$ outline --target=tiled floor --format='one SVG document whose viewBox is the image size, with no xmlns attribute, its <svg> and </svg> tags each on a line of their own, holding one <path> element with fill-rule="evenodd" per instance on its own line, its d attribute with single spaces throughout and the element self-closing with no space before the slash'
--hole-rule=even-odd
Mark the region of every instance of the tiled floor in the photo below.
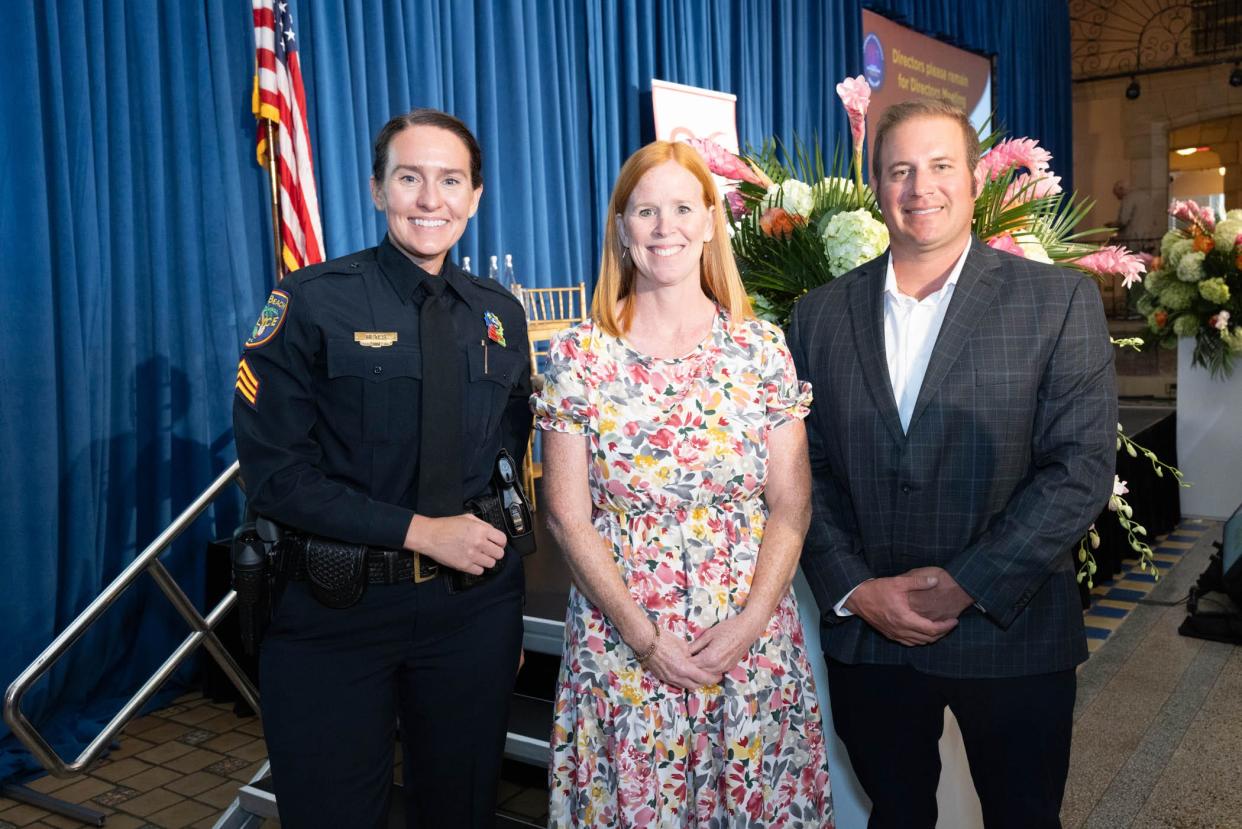
<svg viewBox="0 0 1242 829">
<path fill-rule="evenodd" d="M 1220 523 L 1187 521 L 1155 545 L 1157 565 L 1170 577 L 1157 582 L 1149 575 L 1131 569 L 1096 587 L 1086 618 L 1092 657 L 1080 674 L 1080 698 L 1076 715 L 1074 764 L 1063 816 L 1066 826 L 1115 827 L 1184 827 L 1242 826 L 1242 772 L 1237 761 L 1242 730 L 1236 711 L 1237 694 L 1242 691 L 1242 649 L 1177 637 L 1176 626 L 1185 613 L 1181 608 L 1139 602 L 1153 591 L 1156 600 L 1181 597 L 1205 563 L 1212 539 L 1219 538 Z M 88 774 L 66 779 L 44 777 L 29 784 L 33 789 L 105 812 L 109 829 L 176 829 L 212 826 L 266 757 L 259 719 L 234 715 L 232 704 L 213 703 L 195 694 L 179 698 L 173 706 L 135 720 L 124 731 L 117 750 Z M 546 823 L 547 797 L 544 770 L 507 763 L 500 794 L 500 813 L 539 825 Z M 84 824 L 0 797 L 0 829 L 31 826 L 70 829 Z M 400 776 L 400 751 L 395 776 Z"/>
<path fill-rule="evenodd" d="M 1189 529 L 1203 530 L 1195 542 L 1182 549 L 1179 563 L 1151 588 L 1149 599 L 1128 609 L 1124 624 L 1115 629 L 1080 669 L 1070 774 L 1061 816 L 1065 829 L 1242 829 L 1242 721 L 1237 700 L 1242 699 L 1242 647 L 1180 636 L 1178 628 L 1187 615 L 1181 601 L 1205 569 L 1221 529 L 1220 522 L 1205 522 L 1197 527 L 1182 525 L 1171 539 Z"/>
<path fill-rule="evenodd" d="M 241 784 L 251 779 L 267 756 L 259 718 L 235 716 L 232 703 L 212 703 L 196 693 L 177 699 L 174 705 L 133 721 L 122 733 L 118 748 L 87 774 L 68 778 L 45 776 L 28 784 L 30 788 L 107 814 L 105 829 L 175 829 L 211 827 L 234 799 Z M 499 795 L 501 814 L 546 825 L 547 798 L 543 770 L 507 764 Z M 87 824 L 0 797 L 0 829 L 19 827 L 53 827 L 67 829 Z M 396 747 L 394 777 L 400 780 L 400 748 Z M 279 827 L 279 821 L 268 820 L 266 827 Z"/>
<path fill-rule="evenodd" d="M 1097 581 L 1092 591 L 1091 606 L 1084 615 L 1089 651 L 1095 653 L 1157 584 L 1156 576 L 1141 571 L 1134 560 L 1124 562 L 1123 571 L 1110 579 Z M 1157 539 L 1153 546 L 1156 567 L 1163 574 L 1172 569 L 1206 532 L 1218 525 L 1214 523 L 1189 519 L 1184 521 L 1171 533 Z"/>
<path fill-rule="evenodd" d="M 240 783 L 251 778 L 267 755 L 258 718 L 235 716 L 231 704 L 211 703 L 195 693 L 179 699 L 173 706 L 134 720 L 123 732 L 118 748 L 87 774 L 69 778 L 43 777 L 28 784 L 34 790 L 105 813 L 107 829 L 210 827 L 235 796 Z M 85 824 L 0 797 L 0 828 L 33 826 L 66 829 Z"/>
</svg>

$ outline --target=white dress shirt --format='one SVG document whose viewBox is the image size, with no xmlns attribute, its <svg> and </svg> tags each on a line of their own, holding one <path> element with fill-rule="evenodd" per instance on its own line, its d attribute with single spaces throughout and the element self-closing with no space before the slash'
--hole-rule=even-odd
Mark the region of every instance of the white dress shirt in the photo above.
<svg viewBox="0 0 1242 829">
<path fill-rule="evenodd" d="M 884 291 L 884 341 L 890 380 L 903 431 L 907 431 L 937 338 L 971 246 L 970 239 L 942 287 L 922 300 L 901 292 L 898 288 L 891 255 L 888 259 Z M 839 617 L 853 615 L 844 605 L 858 586 L 854 586 L 833 608 Z"/>
</svg>

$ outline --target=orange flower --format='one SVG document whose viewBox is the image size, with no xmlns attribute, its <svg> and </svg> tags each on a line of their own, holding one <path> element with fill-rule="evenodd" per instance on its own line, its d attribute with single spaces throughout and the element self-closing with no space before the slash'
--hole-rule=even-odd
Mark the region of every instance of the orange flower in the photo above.
<svg viewBox="0 0 1242 829">
<path fill-rule="evenodd" d="M 798 215 L 789 213 L 782 208 L 775 207 L 767 210 L 760 216 L 760 229 L 766 236 L 783 239 L 788 238 L 793 232 L 794 228 L 805 224 L 805 219 Z"/>
<path fill-rule="evenodd" d="M 1196 232 L 1194 237 L 1193 246 L 1194 250 L 1198 252 L 1207 253 L 1212 251 L 1214 247 L 1214 242 L 1212 237 L 1202 233 Z"/>
<path fill-rule="evenodd" d="M 1154 319 L 1158 328 L 1164 328 L 1168 319 L 1168 313 L 1163 310 L 1157 310 L 1154 315 Z"/>
<path fill-rule="evenodd" d="M 1235 267 L 1240 270 L 1242 270 L 1242 253 L 1238 253 L 1235 258 Z"/>
<path fill-rule="evenodd" d="M 1161 269 L 1163 266 L 1163 258 L 1159 256 L 1155 256 L 1152 262 L 1149 267 L 1149 272 Z M 1242 256 L 1242 254 L 1238 255 Z"/>
</svg>

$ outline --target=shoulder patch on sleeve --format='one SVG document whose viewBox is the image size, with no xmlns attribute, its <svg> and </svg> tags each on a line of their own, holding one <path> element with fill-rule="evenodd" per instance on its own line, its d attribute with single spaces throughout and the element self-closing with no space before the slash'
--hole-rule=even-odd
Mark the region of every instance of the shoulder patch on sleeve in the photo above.
<svg viewBox="0 0 1242 829">
<path fill-rule="evenodd" d="M 254 348 L 264 345 L 273 338 L 283 324 L 288 308 L 290 298 L 288 293 L 279 289 L 274 289 L 271 293 L 255 324 L 251 335 L 245 344 L 246 349 Z"/>
</svg>

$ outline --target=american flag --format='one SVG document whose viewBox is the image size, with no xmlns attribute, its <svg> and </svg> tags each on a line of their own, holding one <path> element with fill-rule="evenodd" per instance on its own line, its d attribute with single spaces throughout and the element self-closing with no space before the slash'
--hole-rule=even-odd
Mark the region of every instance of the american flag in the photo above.
<svg viewBox="0 0 1242 829">
<path fill-rule="evenodd" d="M 306 117 L 306 102 L 292 17 L 287 3 L 279 0 L 253 0 L 253 19 L 256 44 L 256 73 L 252 108 L 259 121 L 257 148 L 259 162 L 267 166 L 269 148 L 264 120 L 271 121 L 277 145 L 276 165 L 279 187 L 280 257 L 288 272 L 323 261 L 323 238 Z"/>
</svg>

